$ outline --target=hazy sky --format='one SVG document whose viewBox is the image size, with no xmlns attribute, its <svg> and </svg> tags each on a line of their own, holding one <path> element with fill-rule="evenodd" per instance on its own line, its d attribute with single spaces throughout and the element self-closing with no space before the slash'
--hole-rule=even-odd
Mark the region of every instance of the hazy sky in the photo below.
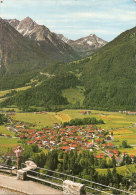
<svg viewBox="0 0 136 195">
<path fill-rule="evenodd" d="M 3 0 L 3 2 L 0 6 L 0 16 L 4 19 L 12 19 L 17 18 L 15 19 L 22 20 L 28 16 L 30 17 L 39 24 L 45 25 L 48 28 L 53 32 L 59 33 L 63 34 L 67 38 L 75 40 L 79 38 L 87 36 L 90 34 L 95 34 L 101 38 L 105 40 L 110 41 L 124 31 L 134 27 L 136 24 L 136 3 L 132 0 Z"/>
</svg>

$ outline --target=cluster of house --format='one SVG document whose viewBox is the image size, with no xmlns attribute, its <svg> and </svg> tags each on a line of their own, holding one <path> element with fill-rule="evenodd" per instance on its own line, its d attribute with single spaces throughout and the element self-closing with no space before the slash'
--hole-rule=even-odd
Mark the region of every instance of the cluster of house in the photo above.
<svg viewBox="0 0 136 195">
<path fill-rule="evenodd" d="M 105 155 L 110 157 L 111 159 L 114 154 L 118 166 L 121 161 L 122 161 L 122 157 L 120 155 L 118 150 L 114 144 L 113 145 L 114 138 L 113 133 L 107 135 L 107 133 L 104 129 L 98 128 L 97 128 L 91 124 L 86 126 L 66 126 L 66 128 L 61 127 L 58 123 L 54 123 L 54 127 L 52 128 L 43 128 L 43 129 L 39 131 L 33 128 L 31 129 L 27 129 L 28 124 L 22 124 L 20 121 L 19 123 L 14 125 L 15 126 L 8 126 L 7 129 L 11 131 L 11 130 L 18 134 L 20 139 L 27 139 L 27 143 L 28 145 L 33 144 L 37 144 L 39 148 L 49 149 L 51 151 L 57 148 L 66 152 L 68 152 L 75 149 L 76 150 L 80 153 L 82 149 L 86 149 L 92 151 L 96 151 L 95 157 L 98 159 L 102 159 Z M 133 160 L 134 156 L 132 156 Z"/>
<path fill-rule="evenodd" d="M 134 111 L 120 111 L 118 112 L 123 112 L 123 114 L 130 115 L 136 115 L 136 112 Z"/>
</svg>

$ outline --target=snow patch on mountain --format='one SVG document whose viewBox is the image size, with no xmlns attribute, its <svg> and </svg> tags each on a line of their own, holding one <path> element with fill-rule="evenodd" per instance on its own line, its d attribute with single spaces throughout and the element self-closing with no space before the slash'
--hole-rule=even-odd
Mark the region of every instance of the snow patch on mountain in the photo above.
<svg viewBox="0 0 136 195">
<path fill-rule="evenodd" d="M 88 44 L 91 45 L 94 43 L 91 41 L 87 41 Z"/>
</svg>

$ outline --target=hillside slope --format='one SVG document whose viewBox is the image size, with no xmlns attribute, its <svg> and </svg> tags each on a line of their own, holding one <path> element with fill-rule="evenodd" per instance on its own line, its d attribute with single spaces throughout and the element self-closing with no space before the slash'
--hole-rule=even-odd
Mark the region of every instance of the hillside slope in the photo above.
<svg viewBox="0 0 136 195">
<path fill-rule="evenodd" d="M 71 71 L 80 78 L 82 85 L 85 89 L 85 94 L 84 92 L 85 98 L 83 104 L 84 107 L 92 109 L 118 110 L 121 109 L 136 110 L 136 89 L 135 91 L 136 83 L 136 62 L 135 58 L 136 48 L 135 46 L 136 42 L 136 26 L 134 28 L 124 32 L 112 41 L 105 46 L 101 48 L 90 57 L 74 62 L 70 63 L 65 66 L 62 64 L 57 64 L 51 67 L 47 67 L 45 71 L 55 74 Z"/>
<path fill-rule="evenodd" d="M 0 44 L 1 62 L 0 75 L 7 74 L 7 75 L 10 74 L 10 75 L 15 74 L 21 74 L 28 71 L 42 67 L 52 62 L 53 61 L 34 44 L 30 41 L 25 38 L 6 22 L 0 18 Z"/>
<path fill-rule="evenodd" d="M 88 63 L 84 64 L 84 68 L 82 74 L 82 80 L 85 84 L 85 88 L 86 90 L 85 94 L 86 98 L 85 97 L 84 105 L 88 107 L 99 108 L 103 107 L 112 109 L 116 108 L 121 109 L 129 109 L 136 110 L 136 89 L 135 91 L 136 83 L 136 63 L 135 58 L 136 46 L 135 48 L 136 40 L 136 27 L 123 33 L 111 42 L 94 54 L 92 58 Z"/>
</svg>

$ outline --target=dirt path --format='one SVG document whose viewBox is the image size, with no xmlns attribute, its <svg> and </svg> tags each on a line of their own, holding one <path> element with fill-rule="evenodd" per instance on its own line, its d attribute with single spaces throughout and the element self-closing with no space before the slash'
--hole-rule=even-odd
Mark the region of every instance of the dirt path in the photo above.
<svg viewBox="0 0 136 195">
<path fill-rule="evenodd" d="M 12 189 L 14 193 L 11 194 L 15 194 L 16 189 L 19 193 L 20 194 L 36 194 L 41 195 L 39 194 L 50 195 L 63 195 L 63 192 L 59 190 L 43 185 L 45 184 L 41 184 L 31 181 L 25 181 L 17 180 L 17 177 L 15 176 L 8 176 L 0 173 L 0 194 L 2 194 L 1 192 L 5 193 L 6 195 L 6 187 L 8 187 L 7 192 L 7 194 L 12 191 L 10 190 Z M 2 188 L 3 187 L 5 188 Z"/>
</svg>

